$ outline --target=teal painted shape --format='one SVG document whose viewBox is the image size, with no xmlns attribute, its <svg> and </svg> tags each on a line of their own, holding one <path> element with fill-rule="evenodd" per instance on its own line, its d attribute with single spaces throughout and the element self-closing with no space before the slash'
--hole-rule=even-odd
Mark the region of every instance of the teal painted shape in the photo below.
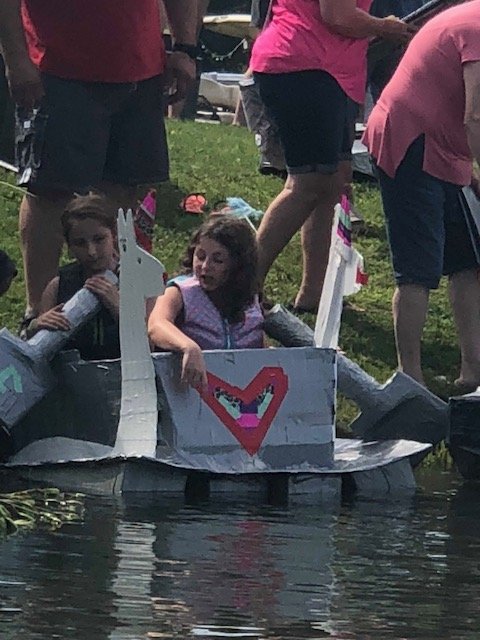
<svg viewBox="0 0 480 640">
<path fill-rule="evenodd" d="M 265 391 L 265 394 L 258 407 L 257 412 L 257 416 L 260 420 L 262 418 L 269 406 L 273 398 L 273 393 L 269 391 Z"/>
<path fill-rule="evenodd" d="M 222 392 L 218 398 L 218 402 L 224 407 L 231 417 L 237 419 L 241 416 L 241 412 L 239 408 L 231 402 L 229 400 Z"/>
<path fill-rule="evenodd" d="M 18 372 L 14 365 L 10 365 L 1 371 L 0 372 L 0 393 L 2 394 L 7 392 L 8 388 L 5 383 L 10 377 L 13 381 L 13 388 L 16 393 L 23 393 L 23 387 L 21 375 Z"/>
</svg>

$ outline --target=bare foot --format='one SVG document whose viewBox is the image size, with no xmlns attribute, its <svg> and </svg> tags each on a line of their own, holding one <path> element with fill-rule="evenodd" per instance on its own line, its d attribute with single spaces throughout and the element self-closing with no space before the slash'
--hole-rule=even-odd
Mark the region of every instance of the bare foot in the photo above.
<svg viewBox="0 0 480 640">
<path fill-rule="evenodd" d="M 459 393 L 464 394 L 471 393 L 477 390 L 480 385 L 479 381 L 468 380 L 460 377 L 453 382 L 455 388 Z"/>
</svg>

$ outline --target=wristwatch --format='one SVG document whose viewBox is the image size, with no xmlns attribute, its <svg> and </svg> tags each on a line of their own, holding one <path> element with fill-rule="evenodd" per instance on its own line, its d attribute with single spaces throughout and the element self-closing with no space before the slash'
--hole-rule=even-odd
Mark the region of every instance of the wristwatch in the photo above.
<svg viewBox="0 0 480 640">
<path fill-rule="evenodd" d="M 187 54 L 192 60 L 196 60 L 198 58 L 199 52 L 198 46 L 194 45 L 179 43 L 175 43 L 172 48 L 172 52 L 181 52 Z"/>
</svg>

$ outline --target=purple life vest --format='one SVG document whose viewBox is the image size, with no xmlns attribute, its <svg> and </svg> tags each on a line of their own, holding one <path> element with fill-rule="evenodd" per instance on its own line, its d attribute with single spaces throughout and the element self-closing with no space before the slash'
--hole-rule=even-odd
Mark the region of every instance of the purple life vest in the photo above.
<svg viewBox="0 0 480 640">
<path fill-rule="evenodd" d="M 170 281 L 180 290 L 183 300 L 183 321 L 177 325 L 184 333 L 198 344 L 202 350 L 264 348 L 263 317 L 260 306 L 257 300 L 244 311 L 244 322 L 232 323 L 222 317 L 219 311 L 201 287 L 196 277 L 192 276 L 181 276 Z"/>
</svg>

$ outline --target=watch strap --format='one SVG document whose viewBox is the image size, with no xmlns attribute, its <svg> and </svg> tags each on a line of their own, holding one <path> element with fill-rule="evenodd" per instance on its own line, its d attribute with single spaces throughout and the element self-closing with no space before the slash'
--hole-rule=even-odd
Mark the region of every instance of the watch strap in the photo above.
<svg viewBox="0 0 480 640">
<path fill-rule="evenodd" d="M 196 60 L 199 56 L 199 51 L 198 46 L 180 43 L 174 43 L 172 50 L 172 52 L 180 52 L 184 53 L 189 56 L 192 60 Z"/>
</svg>

